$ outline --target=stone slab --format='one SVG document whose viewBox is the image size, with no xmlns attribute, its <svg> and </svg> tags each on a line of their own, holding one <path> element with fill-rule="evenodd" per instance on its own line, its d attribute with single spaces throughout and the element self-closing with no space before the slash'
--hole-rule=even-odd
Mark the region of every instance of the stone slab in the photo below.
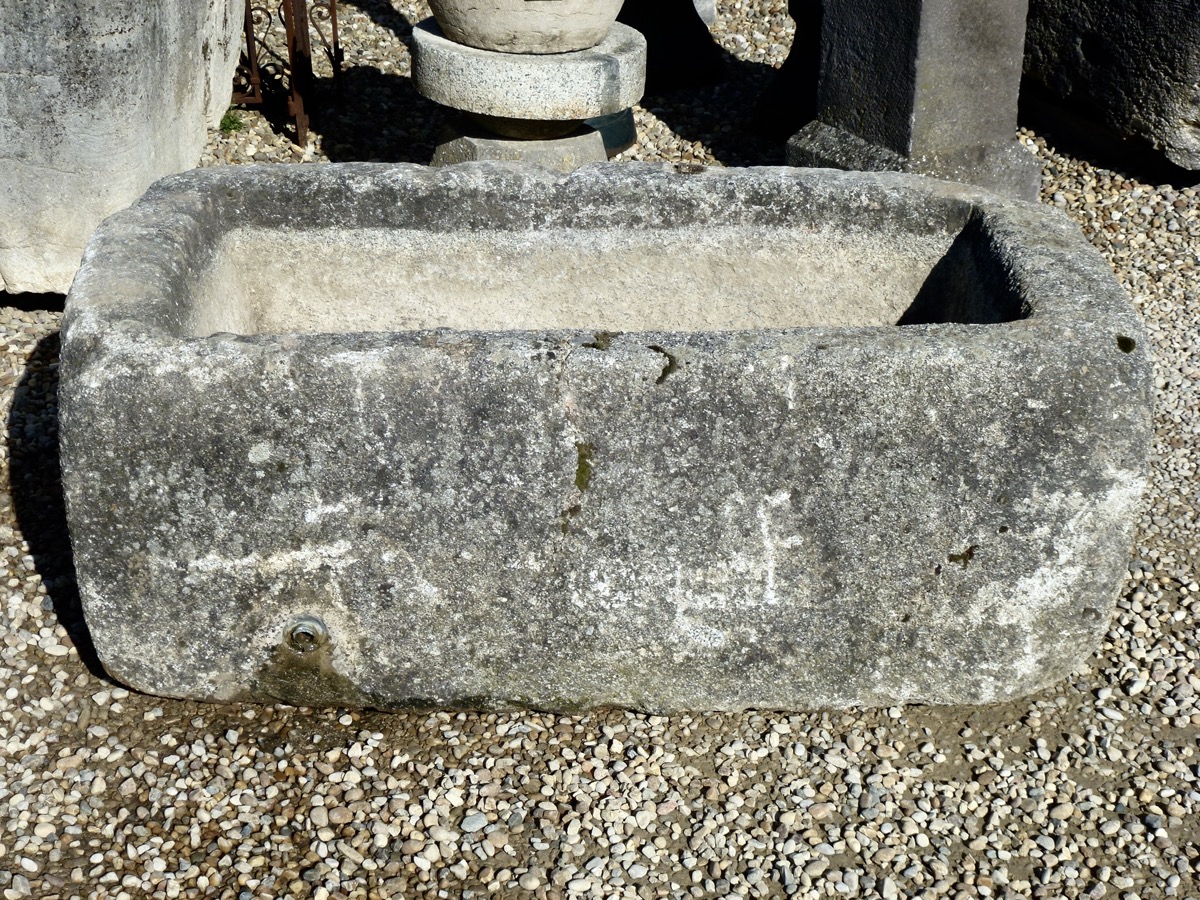
<svg viewBox="0 0 1200 900">
<path fill-rule="evenodd" d="M 105 216 L 128 205 L 159 177 L 195 166 L 203 150 L 209 124 L 217 123 L 229 104 L 242 24 L 242 6 L 232 0 L 158 4 L 119 0 L 68 0 L 51 4 L 19 2 L 0 3 L 0 290 L 15 292 L 66 292 L 75 273 L 88 237 Z"/>
<path fill-rule="evenodd" d="M 419 92 L 431 100 L 464 112 L 505 118 L 537 120 L 578 120 L 618 112 L 635 104 L 642 97 L 645 81 L 646 44 L 641 35 L 626 25 L 614 24 L 605 40 L 592 49 L 556 54 L 511 54 L 460 45 L 443 36 L 435 20 L 427 19 L 414 27 L 413 79 Z"/>
<path fill-rule="evenodd" d="M 584 165 L 607 161 L 605 143 L 599 131 L 592 128 L 582 128 L 575 134 L 549 140 L 528 140 L 500 138 L 477 131 L 465 131 L 449 128 L 435 149 L 431 162 L 432 166 L 444 166 L 484 160 L 520 162 L 564 173 L 572 171 Z"/>
<path fill-rule="evenodd" d="M 1152 374 L 1143 327 L 1104 261 L 1059 212 L 916 176 L 778 168 L 677 173 L 670 167 L 598 164 L 566 176 L 496 162 L 439 168 L 361 164 L 204 169 L 165 180 L 98 230 L 67 302 L 61 370 L 61 465 L 79 589 L 95 649 L 113 677 L 139 690 L 176 697 L 398 708 L 410 705 L 579 709 L 612 704 L 658 711 L 994 702 L 1046 687 L 1085 661 L 1107 628 L 1126 565 L 1151 436 Z"/>
<path fill-rule="evenodd" d="M 1200 9 L 1193 0 L 1128 0 L 1119 4 L 1098 0 L 1030 0 L 1025 62 L 1025 89 L 1088 121 L 1095 129 L 1154 147 L 1175 165 L 1200 171 Z"/>
<path fill-rule="evenodd" d="M 1036 199 L 1039 181 L 1035 162 L 1021 159 L 1016 141 L 1017 109 L 1027 0 L 848 0 L 835 4 L 824 4 L 820 15 L 821 59 L 817 96 L 816 126 L 803 129 L 789 141 L 789 161 L 804 165 L 808 159 L 826 159 L 822 164 L 842 166 L 841 160 L 865 159 L 887 169 L 899 169 L 980 185 L 1028 200 Z"/>
<path fill-rule="evenodd" d="M 935 155 L 901 155 L 885 147 L 868 142 L 851 132 L 813 120 L 788 140 L 786 158 L 789 165 L 841 169 L 856 171 L 892 171 L 931 175 L 947 180 L 975 184 L 990 190 L 1032 200 L 1038 196 L 1041 183 L 1041 165 L 1037 158 L 1013 141 L 981 146 L 958 152 L 947 152 Z"/>
</svg>

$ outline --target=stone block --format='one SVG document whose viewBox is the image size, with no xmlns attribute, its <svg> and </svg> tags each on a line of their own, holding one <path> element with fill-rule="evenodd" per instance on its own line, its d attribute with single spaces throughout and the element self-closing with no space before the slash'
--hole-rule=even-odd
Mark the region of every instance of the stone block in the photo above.
<svg viewBox="0 0 1200 900">
<path fill-rule="evenodd" d="M 556 54 L 514 54 L 463 46 L 443 36 L 435 21 L 429 18 L 413 28 L 414 49 L 413 78 L 421 95 L 449 107 L 473 114 L 510 119 L 580 121 L 592 117 L 616 113 L 637 103 L 644 89 L 646 45 L 641 35 L 625 25 L 614 24 L 605 40 L 591 49 Z"/>
<path fill-rule="evenodd" d="M 824 4 L 821 22 L 821 69 L 818 83 L 816 119 L 788 141 L 788 163 L 796 165 L 907 171 L 979 185 L 1026 199 L 1036 199 L 1041 176 L 1038 162 L 1016 144 L 1017 110 L 1027 0 L 846 0 Z"/>
<path fill-rule="evenodd" d="M 573 709 L 612 705 L 662 711 L 998 701 L 1047 686 L 1084 662 L 1107 628 L 1125 569 L 1151 436 L 1152 375 L 1143 328 L 1104 261 L 1060 213 L 923 177 L 779 168 L 678 174 L 671 167 L 599 164 L 566 176 L 496 162 L 440 168 L 359 164 L 200 170 L 166 180 L 98 230 L 67 302 L 61 373 L 61 464 L 79 589 L 95 649 L 113 677 L 164 696 L 395 708 L 417 705 Z"/>
<path fill-rule="evenodd" d="M 1025 90 L 1101 132 L 1154 147 L 1175 165 L 1200 171 L 1200 7 L 1192 0 L 1127 0 L 1118 4 L 1101 0 L 1030 0 L 1025 62 Z"/>
<path fill-rule="evenodd" d="M 147 3 L 130 0 L 68 0 L 56 3 L 0 3 L 0 227 L 0 291 L 65 292 L 78 266 L 87 238 L 105 216 L 128 205 L 159 177 L 193 167 L 201 156 L 209 123 L 215 124 L 228 106 L 241 33 L 242 6 L 234 0 L 208 0 L 192 3 Z"/>
<path fill-rule="evenodd" d="M 431 164 L 437 166 L 487 160 L 520 162 L 564 173 L 572 171 L 584 165 L 608 160 L 605 143 L 599 131 L 589 127 L 579 128 L 575 134 L 546 140 L 513 139 L 494 136 L 465 125 L 462 129 L 448 128 L 445 136 L 435 149 Z"/>
</svg>

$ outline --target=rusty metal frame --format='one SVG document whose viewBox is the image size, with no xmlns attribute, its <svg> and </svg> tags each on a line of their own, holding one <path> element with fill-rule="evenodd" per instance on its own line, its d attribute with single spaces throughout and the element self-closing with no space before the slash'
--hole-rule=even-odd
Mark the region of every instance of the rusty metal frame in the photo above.
<svg viewBox="0 0 1200 900">
<path fill-rule="evenodd" d="M 297 144 L 306 145 L 309 128 L 309 117 L 304 98 L 310 97 L 314 82 L 311 31 L 315 31 L 332 68 L 336 93 L 341 94 L 341 69 L 344 56 L 339 37 L 336 0 L 281 0 L 278 12 L 285 29 L 288 58 L 286 62 L 276 56 L 282 69 L 286 70 L 288 89 L 288 111 L 295 123 Z M 246 0 L 243 31 L 246 43 L 243 62 L 239 65 L 234 87 L 233 102 L 250 105 L 261 105 L 264 100 L 262 73 L 272 64 L 262 62 L 267 43 L 258 31 L 269 29 L 273 18 L 268 7 Z"/>
</svg>

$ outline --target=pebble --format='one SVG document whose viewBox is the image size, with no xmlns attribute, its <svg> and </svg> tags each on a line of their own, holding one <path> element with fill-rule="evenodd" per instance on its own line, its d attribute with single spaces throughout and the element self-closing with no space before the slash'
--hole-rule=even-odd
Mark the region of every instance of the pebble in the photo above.
<svg viewBox="0 0 1200 900">
<path fill-rule="evenodd" d="M 1200 816 L 1200 679 L 1200 571 L 1197 567 L 1200 423 L 1200 199 L 1194 186 L 1146 183 L 1059 152 L 1042 136 L 1022 131 L 1021 141 L 1043 164 L 1043 200 L 1073 220 L 1106 260 L 1144 320 L 1155 365 L 1155 431 L 1149 486 L 1118 608 L 1086 670 L 1027 699 L 975 709 L 939 708 L 657 716 L 609 709 L 584 716 L 440 711 L 391 714 L 232 704 L 217 706 L 143 697 L 94 676 L 77 653 L 79 631 L 57 471 L 57 338 L 61 312 L 0 308 L 0 402 L 8 414 L 0 483 L 0 806 L 8 817 L 0 845 L 0 893 L 5 897 L 430 897 L 500 894 L 696 897 L 1119 897 L 1124 900 L 1193 896 L 1199 859 L 1191 826 Z M 340 4 L 339 22 L 347 56 L 346 102 L 315 119 L 310 145 L 297 149 L 257 111 L 244 111 L 242 132 L 211 135 L 203 165 L 258 163 L 318 164 L 333 158 L 427 161 L 443 114 L 411 91 L 405 33 L 429 12 L 422 2 Z M 783 144 L 744 137 L 740 118 L 792 39 L 785 0 L 719 2 L 712 34 L 736 61 L 727 84 L 647 101 L 635 110 L 640 142 L 619 157 L 708 165 L 780 162 Z M 318 96 L 326 89 L 327 61 L 317 52 Z"/>
<path fill-rule="evenodd" d="M 474 813 L 465 817 L 461 823 L 461 827 L 464 832 L 470 834 L 482 830 L 487 824 L 487 816 L 482 813 Z"/>
<path fill-rule="evenodd" d="M 345 825 L 352 821 L 354 817 L 353 813 L 348 809 L 344 807 L 336 807 L 328 811 L 328 822 L 334 825 Z"/>
<path fill-rule="evenodd" d="M 530 873 L 525 873 L 518 878 L 518 884 L 520 888 L 526 891 L 534 891 L 542 885 L 541 881 L 537 876 Z"/>
</svg>

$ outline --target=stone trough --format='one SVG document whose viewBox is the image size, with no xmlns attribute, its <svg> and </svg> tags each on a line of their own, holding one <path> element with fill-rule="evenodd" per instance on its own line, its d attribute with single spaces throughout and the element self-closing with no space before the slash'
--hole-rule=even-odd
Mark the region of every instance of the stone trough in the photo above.
<svg viewBox="0 0 1200 900">
<path fill-rule="evenodd" d="M 111 675 L 138 690 L 178 697 L 400 708 L 411 706 L 524 707 L 571 711 L 612 704 L 658 711 L 997 701 L 1046 686 L 1085 661 L 1107 627 L 1124 570 L 1148 460 L 1152 379 L 1142 327 L 1104 263 L 1059 213 L 911 175 L 772 169 L 684 173 L 636 164 L 588 168 L 566 177 L 500 164 L 429 168 L 357 164 L 197 171 L 165 180 L 97 231 L 68 300 L 61 370 L 62 468 L 79 586 L 93 641 Z"/>
</svg>

